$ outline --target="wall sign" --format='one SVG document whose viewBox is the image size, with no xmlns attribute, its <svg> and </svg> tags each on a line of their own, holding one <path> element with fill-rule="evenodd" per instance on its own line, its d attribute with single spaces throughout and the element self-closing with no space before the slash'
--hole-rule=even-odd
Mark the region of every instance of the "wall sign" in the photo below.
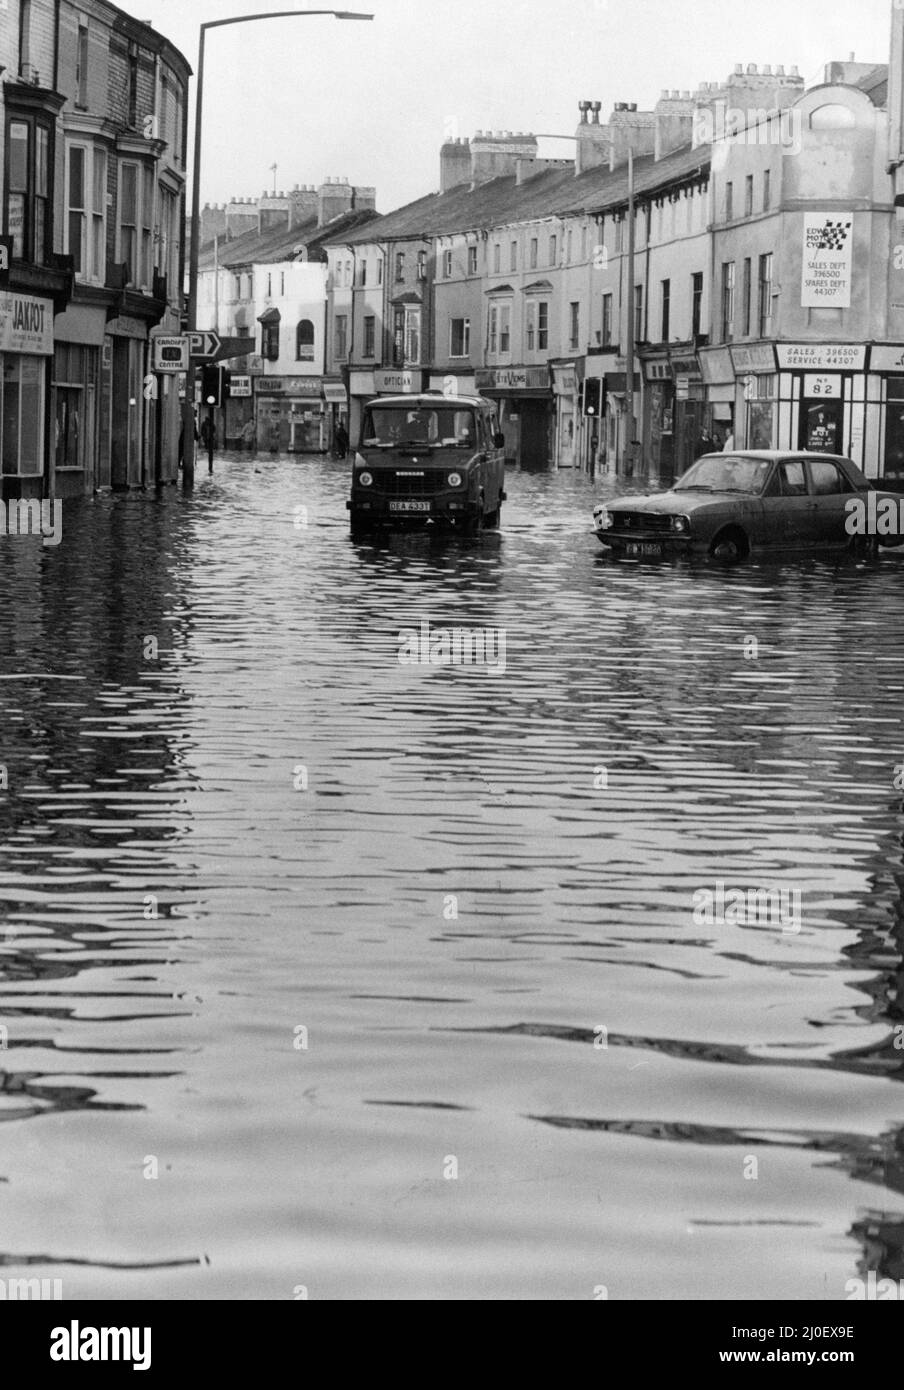
<svg viewBox="0 0 904 1390">
<path fill-rule="evenodd" d="M 53 331 L 53 309 L 51 300 L 7 291 L 0 293 L 0 351 L 41 355 L 52 355 L 54 350 Z"/>
<path fill-rule="evenodd" d="M 850 307 L 853 239 L 853 213 L 805 213 L 803 220 L 803 237 L 801 307 Z"/>
<path fill-rule="evenodd" d="M 857 344 L 778 344 L 776 348 L 779 368 L 783 370 L 807 369 L 812 370 L 861 371 L 865 368 L 866 346 Z"/>
</svg>

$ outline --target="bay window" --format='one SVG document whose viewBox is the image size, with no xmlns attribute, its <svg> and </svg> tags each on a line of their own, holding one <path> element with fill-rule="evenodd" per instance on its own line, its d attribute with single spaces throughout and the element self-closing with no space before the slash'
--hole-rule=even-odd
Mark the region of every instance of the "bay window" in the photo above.
<svg viewBox="0 0 904 1390">
<path fill-rule="evenodd" d="M 106 151 L 81 144 L 71 144 L 68 151 L 67 187 L 68 217 L 66 227 L 66 252 L 73 257 L 76 278 L 102 284 L 106 273 L 106 247 L 105 224 L 106 200 Z"/>
<path fill-rule="evenodd" d="M 128 282 L 140 289 L 150 289 L 153 264 L 152 257 L 152 233 L 154 206 L 154 180 L 152 166 L 124 160 L 120 166 L 119 211 L 119 261 L 129 266 Z"/>
<path fill-rule="evenodd" d="M 8 152 L 5 220 L 7 233 L 12 239 L 12 254 L 14 258 L 41 265 L 51 250 L 51 192 L 52 146 L 51 127 L 37 116 L 10 114 L 7 119 L 7 144 Z"/>
</svg>

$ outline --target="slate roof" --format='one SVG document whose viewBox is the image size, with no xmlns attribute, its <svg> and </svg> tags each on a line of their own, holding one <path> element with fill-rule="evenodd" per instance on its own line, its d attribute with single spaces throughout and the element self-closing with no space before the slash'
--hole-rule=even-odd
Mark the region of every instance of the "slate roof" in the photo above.
<svg viewBox="0 0 904 1390">
<path fill-rule="evenodd" d="M 472 189 L 467 184 L 442 193 L 431 194 L 376 220 L 347 236 L 327 238 L 323 244 L 358 244 L 439 235 L 481 229 L 567 213 L 594 212 L 623 205 L 627 200 L 627 164 L 613 170 L 597 167 L 575 177 L 573 169 L 544 170 L 518 183 L 513 175 L 497 178 Z M 652 155 L 637 157 L 634 162 L 636 194 L 650 193 L 710 167 L 710 145 L 702 145 L 696 148 L 686 147 L 655 161 Z"/>
<path fill-rule="evenodd" d="M 889 68 L 887 64 L 879 64 L 874 69 L 859 80 L 856 86 L 865 92 L 875 106 L 881 109 L 887 108 Z"/>
<path fill-rule="evenodd" d="M 290 229 L 284 226 L 269 229 L 262 233 L 250 231 L 230 240 L 219 239 L 218 262 L 221 268 L 231 269 L 252 264 L 275 263 L 297 259 L 299 245 L 306 248 L 308 261 L 325 260 L 324 245 L 333 241 L 344 243 L 347 234 L 378 218 L 378 213 L 368 210 L 358 210 L 344 214 L 322 227 L 318 227 L 316 217 L 300 222 Z M 212 241 L 201 247 L 199 264 L 200 270 L 212 270 L 215 264 L 214 245 Z"/>
</svg>

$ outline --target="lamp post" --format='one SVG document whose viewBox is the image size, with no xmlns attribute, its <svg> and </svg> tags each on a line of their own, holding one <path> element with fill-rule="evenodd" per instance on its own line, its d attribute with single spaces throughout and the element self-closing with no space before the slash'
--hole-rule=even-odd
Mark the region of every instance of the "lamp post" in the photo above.
<svg viewBox="0 0 904 1390">
<path fill-rule="evenodd" d="M 271 19 L 330 16 L 340 20 L 373 20 L 373 14 L 328 9 L 280 11 L 242 15 L 200 24 L 195 109 L 192 193 L 192 207 L 189 258 L 189 277 L 188 326 L 190 331 L 196 330 L 200 224 L 200 181 L 205 43 L 207 31 L 216 28 Z M 195 458 L 194 415 L 195 373 L 194 361 L 190 356 L 186 376 L 186 389 L 183 410 L 183 488 L 189 492 L 194 486 Z"/>
</svg>

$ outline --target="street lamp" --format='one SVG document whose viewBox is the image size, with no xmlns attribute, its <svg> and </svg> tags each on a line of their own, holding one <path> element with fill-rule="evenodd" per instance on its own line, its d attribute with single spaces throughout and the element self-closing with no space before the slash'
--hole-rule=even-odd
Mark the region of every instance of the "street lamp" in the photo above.
<svg viewBox="0 0 904 1390">
<path fill-rule="evenodd" d="M 200 174 L 204 67 L 206 34 L 209 29 L 272 19 L 329 16 L 342 20 L 373 21 L 374 14 L 327 9 L 265 12 L 257 14 L 247 14 L 200 24 L 196 89 L 189 274 L 188 326 L 190 331 L 196 330 L 200 224 Z M 186 491 L 193 489 L 195 456 L 194 419 L 195 371 L 194 360 L 189 357 L 186 379 L 186 390 L 183 411 L 183 486 Z"/>
</svg>

